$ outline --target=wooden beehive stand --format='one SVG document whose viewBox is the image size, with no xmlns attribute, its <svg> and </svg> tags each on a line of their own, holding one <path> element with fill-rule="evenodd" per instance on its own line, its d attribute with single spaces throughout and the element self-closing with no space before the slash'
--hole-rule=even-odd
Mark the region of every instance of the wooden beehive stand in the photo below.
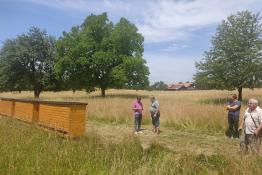
<svg viewBox="0 0 262 175">
<path fill-rule="evenodd" d="M 0 114 L 6 116 L 14 118 L 28 122 L 37 124 L 46 128 L 50 128 L 65 134 L 70 137 L 80 137 L 85 135 L 87 107 L 88 103 L 72 102 L 61 102 L 51 101 L 29 100 L 18 99 L 4 98 L 0 98 Z"/>
</svg>

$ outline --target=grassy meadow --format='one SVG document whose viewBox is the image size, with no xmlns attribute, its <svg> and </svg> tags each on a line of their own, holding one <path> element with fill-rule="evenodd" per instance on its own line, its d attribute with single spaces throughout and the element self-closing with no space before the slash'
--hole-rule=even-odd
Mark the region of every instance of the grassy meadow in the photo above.
<svg viewBox="0 0 262 175">
<path fill-rule="evenodd" d="M 228 96 L 233 92 L 212 90 L 206 91 L 180 91 L 176 92 L 166 91 L 144 91 L 122 90 L 107 90 L 105 99 L 100 97 L 100 90 L 90 94 L 80 91 L 74 93 L 69 91 L 63 92 L 44 92 L 39 97 L 44 100 L 75 101 L 88 102 L 87 131 L 86 137 L 74 140 L 67 139 L 52 131 L 46 131 L 36 126 L 5 117 L 0 117 L 0 174 L 146 174 L 262 174 L 262 156 L 243 155 L 239 154 L 238 141 L 229 139 L 224 135 L 227 125 L 227 112 L 224 107 Z M 150 95 L 155 95 L 161 104 L 161 132 L 158 136 L 151 132 L 150 118 L 148 110 L 150 103 L 149 99 Z M 142 96 L 142 101 L 144 105 L 143 134 L 133 136 L 133 120 L 131 106 L 137 95 Z M 243 93 L 244 100 L 241 111 L 241 115 L 246 107 L 246 99 L 254 97 L 262 101 L 262 89 L 249 90 L 244 88 Z M 24 92 L 20 93 L 1 93 L 0 97 L 23 98 L 33 98 L 33 92 Z"/>
</svg>

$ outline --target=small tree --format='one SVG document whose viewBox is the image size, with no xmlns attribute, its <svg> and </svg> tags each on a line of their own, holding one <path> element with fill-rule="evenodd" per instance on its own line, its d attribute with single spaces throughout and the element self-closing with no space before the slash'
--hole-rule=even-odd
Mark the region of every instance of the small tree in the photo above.
<svg viewBox="0 0 262 175">
<path fill-rule="evenodd" d="M 32 27 L 27 34 L 20 35 L 16 38 L 5 42 L 0 54 L 0 79 L 2 80 L 0 83 L 1 90 L 7 91 L 20 90 L 33 90 L 35 98 L 39 98 L 40 93 L 44 90 L 55 89 L 56 87 L 55 85 L 58 81 L 55 76 L 54 70 L 55 56 L 55 38 L 47 35 L 45 31 L 42 31 L 38 28 Z"/>
<path fill-rule="evenodd" d="M 239 94 L 239 100 L 242 100 L 242 88 L 244 87 L 253 88 L 262 78 L 262 61 L 261 40 L 262 28 L 259 14 L 253 14 L 247 11 L 239 12 L 235 15 L 230 16 L 218 26 L 216 35 L 212 39 L 212 46 L 210 50 L 204 54 L 204 59 L 200 62 L 196 63 L 196 67 L 198 71 L 194 77 L 197 88 L 201 87 L 204 88 L 209 88 L 226 89 L 230 90 L 237 89 Z"/>
</svg>

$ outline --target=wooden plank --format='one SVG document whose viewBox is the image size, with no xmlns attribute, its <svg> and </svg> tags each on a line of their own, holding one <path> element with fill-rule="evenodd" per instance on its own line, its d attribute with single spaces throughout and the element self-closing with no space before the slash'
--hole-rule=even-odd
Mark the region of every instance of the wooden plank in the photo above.
<svg viewBox="0 0 262 175">
<path fill-rule="evenodd" d="M 11 101 L 7 101 L 1 100 L 0 103 L 0 114 L 11 117 L 12 115 L 12 111 L 13 107 L 12 109 L 13 102 Z"/>
<path fill-rule="evenodd" d="M 69 128 L 69 121 L 70 107 L 51 105 L 45 104 L 41 104 L 40 102 L 39 109 L 39 124 L 46 126 L 51 127 L 55 129 L 62 130 L 66 132 L 68 132 Z"/>
<path fill-rule="evenodd" d="M 14 116 L 15 118 L 23 120 L 29 122 L 33 122 L 33 105 L 32 103 L 16 102 L 15 103 L 15 109 Z"/>
<path fill-rule="evenodd" d="M 69 125 L 70 123 L 69 129 L 69 133 L 68 133 L 70 137 L 79 137 L 84 136 L 86 131 L 85 132 L 86 124 L 86 113 L 87 111 L 86 106 L 78 106 L 72 105 L 70 109 L 71 109 L 70 114 L 70 120 Z"/>
</svg>

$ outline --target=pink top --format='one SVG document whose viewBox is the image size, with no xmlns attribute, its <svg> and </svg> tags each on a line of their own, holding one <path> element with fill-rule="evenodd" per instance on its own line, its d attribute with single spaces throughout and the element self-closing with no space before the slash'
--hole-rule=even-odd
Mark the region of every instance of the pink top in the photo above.
<svg viewBox="0 0 262 175">
<path fill-rule="evenodd" d="M 140 102 L 136 100 L 136 101 L 133 102 L 132 109 L 133 109 L 135 114 L 142 114 L 143 106 L 144 105 Z"/>
</svg>

